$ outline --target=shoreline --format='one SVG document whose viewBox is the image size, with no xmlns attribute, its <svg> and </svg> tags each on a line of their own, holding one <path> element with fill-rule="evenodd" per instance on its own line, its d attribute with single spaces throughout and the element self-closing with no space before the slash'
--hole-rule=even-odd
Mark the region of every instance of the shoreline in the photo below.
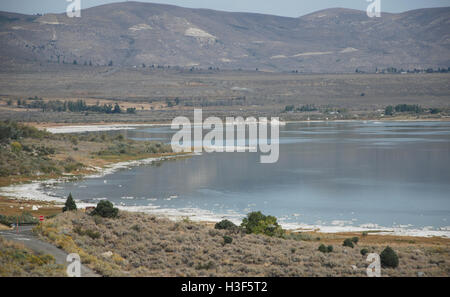
<svg viewBox="0 0 450 297">
<path fill-rule="evenodd" d="M 179 156 L 167 156 L 163 157 L 158 157 L 114 163 L 107 165 L 98 172 L 94 173 L 86 174 L 82 176 L 70 176 L 53 179 L 43 180 L 35 180 L 30 182 L 0 187 L 0 196 L 2 196 L 19 201 L 32 201 L 48 203 L 54 203 L 55 207 L 62 207 L 66 199 L 65 197 L 60 197 L 52 196 L 44 189 L 55 187 L 55 184 L 63 183 L 69 181 L 74 178 L 80 179 L 97 178 L 112 174 L 119 170 L 128 169 L 137 166 L 149 164 L 153 162 L 177 157 Z M 342 225 L 318 225 L 299 223 L 285 223 L 279 219 L 279 224 L 285 229 L 290 232 L 299 232 L 329 234 L 352 233 L 360 233 L 365 232 L 380 235 L 407 237 L 417 237 L 430 238 L 434 237 L 443 238 L 450 238 L 450 227 L 445 227 L 440 230 L 432 229 L 426 227 L 422 228 L 388 227 L 380 226 L 376 224 L 366 224 L 358 226 Z M 179 221 L 187 218 L 191 221 L 208 224 L 214 224 L 223 219 L 228 219 L 239 225 L 241 220 L 246 215 L 237 213 L 214 213 L 206 209 L 194 208 L 161 208 L 150 203 L 147 205 L 135 206 L 127 205 L 114 205 L 121 210 L 133 213 L 142 213 L 168 219 L 175 221 Z M 96 203 L 86 202 L 82 200 L 75 200 L 79 209 L 96 206 Z"/>
<path fill-rule="evenodd" d="M 148 127 L 171 126 L 171 122 L 148 122 L 136 123 L 110 122 L 79 123 L 68 124 L 66 123 L 42 123 L 28 122 L 27 124 L 42 130 L 45 129 L 49 132 L 54 133 L 74 133 L 95 132 L 121 130 L 131 130 L 137 127 Z M 373 122 L 379 122 L 383 123 L 388 122 L 450 122 L 450 117 L 446 117 L 444 118 L 414 118 L 410 119 L 400 118 L 395 118 L 389 119 L 385 118 L 379 119 L 351 119 L 347 120 L 343 119 L 315 120 L 280 120 L 280 123 L 284 124 L 297 123 L 315 123 L 334 122 L 338 123 L 353 122 L 357 123 L 358 122 L 364 123 Z"/>
<path fill-rule="evenodd" d="M 150 164 L 156 161 L 180 157 L 179 155 L 163 156 L 108 163 L 102 167 L 96 167 L 96 172 L 83 173 L 79 175 L 68 175 L 60 177 L 41 180 L 31 180 L 27 182 L 0 187 L 0 195 L 6 197 L 19 200 L 27 200 L 57 203 L 65 203 L 65 197 L 57 197 L 49 195 L 45 190 L 55 184 L 63 183 L 75 178 L 76 179 L 97 178 L 111 174 L 119 170 L 131 168 L 137 166 Z M 315 225 L 300 223 L 284 223 L 280 219 L 280 224 L 287 230 L 294 232 L 301 232 L 338 233 L 369 232 L 381 235 L 424 237 L 433 237 L 450 238 L 450 227 L 448 226 L 437 229 L 431 229 L 427 227 L 417 229 L 401 227 L 385 227 L 374 224 L 366 224 L 358 226 L 334 225 Z M 191 208 L 182 208 L 178 209 L 162 208 L 150 204 L 146 206 L 135 206 L 115 205 L 120 209 L 124 211 L 137 212 L 160 216 L 174 220 L 179 220 L 187 217 L 191 220 L 199 222 L 214 223 L 226 218 L 236 223 L 245 215 L 236 213 L 217 214 L 205 209 Z M 106 124 L 104 129 L 98 131 L 111 131 L 106 129 L 122 130 L 126 127 L 159 126 L 165 126 L 170 124 Z M 94 129 L 103 125 L 69 125 L 59 126 L 53 127 L 59 127 L 65 131 L 70 131 L 71 127 L 77 127 L 75 132 L 59 132 L 62 133 L 75 133 L 88 132 L 81 129 Z M 88 206 L 95 206 L 95 204 L 78 200 L 77 204 L 80 208 L 84 208 Z M 368 122 L 363 120 L 343 120 L 335 122 Z M 296 121 L 289 121 L 285 123 L 296 123 Z"/>
</svg>

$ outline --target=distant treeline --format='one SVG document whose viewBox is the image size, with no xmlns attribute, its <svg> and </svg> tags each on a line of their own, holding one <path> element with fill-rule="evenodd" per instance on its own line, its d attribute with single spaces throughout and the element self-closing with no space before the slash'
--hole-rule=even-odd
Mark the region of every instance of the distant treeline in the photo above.
<svg viewBox="0 0 450 297">
<path fill-rule="evenodd" d="M 65 112 L 93 112 L 111 114 L 117 114 L 122 113 L 122 110 L 118 103 L 114 104 L 105 104 L 101 105 L 98 103 L 94 105 L 87 105 L 84 100 L 70 101 L 51 100 L 46 102 L 41 98 L 35 97 L 28 100 L 22 99 L 24 100 L 18 99 L 17 102 L 17 106 L 21 106 L 26 108 L 35 109 L 42 109 L 42 111 Z M 126 113 L 136 113 L 136 108 L 127 108 Z"/>
<path fill-rule="evenodd" d="M 431 68 L 423 69 L 415 69 L 417 68 L 411 69 L 406 69 L 406 70 L 402 68 L 399 69 L 395 67 L 387 67 L 389 68 L 382 69 L 376 68 L 375 73 L 399 73 L 397 74 L 404 73 L 446 73 L 450 72 L 450 67 L 446 68 L 442 68 L 440 67 L 436 69 Z M 365 71 L 357 68 L 355 71 L 357 73 L 363 73 L 372 72 L 370 71 Z"/>
<path fill-rule="evenodd" d="M 293 105 L 289 105 L 285 106 L 285 112 L 291 112 L 295 111 L 300 112 L 305 112 L 318 111 L 318 108 L 313 104 L 308 104 L 295 108 L 295 106 Z"/>
<path fill-rule="evenodd" d="M 411 113 L 421 113 L 425 111 L 425 109 L 421 107 L 422 106 L 416 104 L 412 105 L 406 104 L 399 104 L 395 106 L 390 105 L 385 108 L 385 115 L 393 115 L 395 112 L 400 113 L 404 112 Z M 442 110 L 438 108 L 430 108 L 429 111 L 432 114 L 437 114 L 441 112 Z"/>
</svg>

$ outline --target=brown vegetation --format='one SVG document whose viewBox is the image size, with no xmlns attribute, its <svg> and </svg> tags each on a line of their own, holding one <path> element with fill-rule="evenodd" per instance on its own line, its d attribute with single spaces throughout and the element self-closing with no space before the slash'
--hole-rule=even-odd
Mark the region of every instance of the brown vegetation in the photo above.
<svg viewBox="0 0 450 297">
<path fill-rule="evenodd" d="M 49 255 L 43 255 L 37 254 L 28 249 L 24 245 L 11 242 L 1 237 L 0 238 L 0 276 L 5 277 L 5 276 L 12 277 L 29 277 L 44 276 L 49 277 L 56 276 L 61 277 L 66 275 L 65 269 L 64 265 L 57 265 L 53 256 Z"/>
<path fill-rule="evenodd" d="M 0 186 L 40 179 L 47 179 L 70 175 L 79 176 L 97 171 L 101 167 L 116 162 L 135 160 L 153 157 L 172 155 L 171 145 L 166 145 L 159 142 L 145 141 L 135 141 L 127 139 L 121 134 L 113 135 L 106 133 L 69 134 L 50 134 L 29 126 L 6 121 L 0 123 L 2 130 L 0 142 Z"/>
<path fill-rule="evenodd" d="M 209 224 L 195 223 L 185 219 L 178 222 L 139 213 L 120 212 L 118 219 L 106 219 L 80 212 L 67 212 L 45 222 L 42 232 L 44 238 L 69 252 L 79 251 L 82 262 L 104 275 L 161 276 L 365 276 L 368 263 L 359 251 L 365 247 L 370 252 L 380 253 L 389 244 L 399 254 L 400 264 L 396 269 L 382 269 L 382 276 L 418 276 L 419 272 L 426 276 L 450 276 L 450 248 L 448 239 L 440 239 L 433 243 L 424 244 L 422 239 L 402 241 L 400 237 L 382 237 L 383 240 L 377 241 L 378 235 L 359 235 L 359 240 L 354 248 L 342 247 L 342 238 L 348 234 L 329 235 L 316 233 L 291 236 L 298 240 L 277 238 L 261 235 L 246 234 L 238 231 L 216 230 Z M 332 252 L 322 253 L 317 248 L 322 244 L 328 245 L 334 244 Z M 232 237 L 232 243 L 225 243 L 224 236 Z"/>
<path fill-rule="evenodd" d="M 202 108 L 205 116 L 225 117 L 230 115 L 255 116 L 279 116 L 284 120 L 310 120 L 375 119 L 417 119 L 446 120 L 450 112 L 448 101 L 448 73 L 388 74 L 321 74 L 313 75 L 301 74 L 252 72 L 242 71 L 198 72 L 188 73 L 172 69 L 158 70 L 119 68 L 106 77 L 100 76 L 105 69 L 98 67 L 87 69 L 66 66 L 44 68 L 30 65 L 27 72 L 18 69 L 13 74 L 0 72 L 0 87 L 5 95 L 0 96 L 0 118 L 30 122 L 49 123 L 93 123 L 106 122 L 111 123 L 138 122 L 142 123 L 169 122 L 177 115 L 193 117 L 193 108 Z M 124 109 L 128 107 L 137 107 L 137 114 L 103 114 L 92 112 L 51 112 L 17 106 L 16 101 L 35 96 L 42 97 L 44 101 L 55 100 L 84 100 L 89 104 L 119 104 Z M 418 104 L 427 109 L 432 107 L 442 109 L 440 114 L 395 114 L 395 117 L 382 117 L 386 106 L 399 104 Z M 302 112 L 284 112 L 287 105 L 301 107 L 309 104 L 317 107 L 320 111 Z M 53 80 L 55 76 L 59 77 L 58 82 L 49 86 L 44 82 Z M 12 105 L 7 104 L 12 100 Z"/>
</svg>

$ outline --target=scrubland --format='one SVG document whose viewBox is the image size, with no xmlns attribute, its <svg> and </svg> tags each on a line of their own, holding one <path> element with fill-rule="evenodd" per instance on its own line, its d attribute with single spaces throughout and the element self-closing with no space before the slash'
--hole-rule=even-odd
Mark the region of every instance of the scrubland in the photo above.
<svg viewBox="0 0 450 297">
<path fill-rule="evenodd" d="M 359 120 L 376 119 L 399 120 L 404 119 L 448 120 L 450 113 L 448 80 L 450 73 L 394 74 L 311 74 L 273 73 L 257 71 L 180 71 L 173 69 L 143 69 L 117 68 L 112 71 L 110 67 L 75 67 L 71 65 L 56 65 L 50 67 L 29 66 L 26 70 L 18 69 L 3 72 L 0 68 L 0 118 L 39 123 L 94 123 L 169 122 L 175 117 L 180 115 L 192 118 L 194 108 L 202 108 L 205 116 L 215 116 L 223 118 L 227 116 L 279 117 L 283 120 Z M 122 109 L 136 108 L 136 113 L 109 114 L 92 112 L 55 112 L 18 105 L 18 100 L 31 103 L 36 96 L 46 102 L 59 100 L 76 102 L 83 99 L 88 105 L 119 104 Z M 426 113 L 419 114 L 399 113 L 392 116 L 383 116 L 386 106 L 398 104 L 418 104 L 425 108 L 438 108 L 442 111 L 436 114 Z M 296 110 L 308 105 L 314 105 L 319 111 L 302 111 Z M 295 107 L 294 111 L 285 113 L 285 107 L 291 105 Z M 106 77 L 103 72 L 111 72 Z M 55 82 L 49 86 L 48 81 Z"/>
<path fill-rule="evenodd" d="M 66 275 L 65 267 L 62 265 L 55 264 L 54 256 L 37 254 L 30 250 L 24 247 L 24 245 L 12 242 L 0 237 L 0 276 L 5 277 L 5 276 L 12 277 L 27 277 L 46 276 L 48 277 L 57 276 L 61 277 Z"/>
<path fill-rule="evenodd" d="M 63 213 L 45 222 L 42 228 L 35 231 L 44 239 L 69 252 L 76 252 L 80 254 L 82 262 L 104 276 L 324 276 L 366 276 L 366 269 L 369 264 L 361 253 L 364 248 L 371 252 L 380 253 L 389 244 L 399 255 L 399 266 L 395 268 L 382 268 L 382 276 L 450 276 L 450 247 L 448 238 L 412 238 L 366 234 L 351 234 L 360 236 L 354 248 L 342 246 L 343 239 L 350 234 L 330 234 L 310 233 L 292 234 L 283 238 L 262 235 L 248 234 L 238 230 L 217 230 L 210 224 L 193 222 L 186 219 L 177 222 L 141 213 L 120 212 L 118 218 L 104 218 L 77 211 Z M 321 244 L 333 245 L 333 251 L 328 253 L 319 252 L 318 248 Z M 232 243 L 225 243 L 224 235 L 232 238 Z"/>
<path fill-rule="evenodd" d="M 70 175 L 80 176 L 84 174 L 97 171 L 101 167 L 116 162 L 164 156 L 172 153 L 171 145 L 166 145 L 159 142 L 145 141 L 135 141 L 127 139 L 121 134 L 112 135 L 102 132 L 95 132 L 83 134 L 53 134 L 25 125 L 14 122 L 0 122 L 0 186 L 38 179 L 46 179 Z"/>
</svg>

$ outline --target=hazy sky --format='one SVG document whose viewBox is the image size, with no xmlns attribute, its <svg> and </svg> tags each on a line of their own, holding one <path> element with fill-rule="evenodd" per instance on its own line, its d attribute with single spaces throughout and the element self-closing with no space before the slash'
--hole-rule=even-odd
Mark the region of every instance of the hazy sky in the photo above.
<svg viewBox="0 0 450 297">
<path fill-rule="evenodd" d="M 171 4 L 185 7 L 198 8 L 206 8 L 229 11 L 254 12 L 296 17 L 322 9 L 334 7 L 341 7 L 365 10 L 368 4 L 366 0 L 148 0 L 150 1 L 142 0 L 139 2 L 147 2 Z M 0 10 L 4 11 L 17 12 L 29 14 L 38 13 L 57 13 L 64 12 L 68 3 L 67 0 L 0 0 Z M 450 6 L 450 0 L 381 0 L 381 5 L 382 11 L 391 12 L 401 12 L 418 8 Z M 81 5 L 82 9 L 103 4 L 115 2 L 126 2 L 123 0 L 81 0 Z"/>
</svg>

